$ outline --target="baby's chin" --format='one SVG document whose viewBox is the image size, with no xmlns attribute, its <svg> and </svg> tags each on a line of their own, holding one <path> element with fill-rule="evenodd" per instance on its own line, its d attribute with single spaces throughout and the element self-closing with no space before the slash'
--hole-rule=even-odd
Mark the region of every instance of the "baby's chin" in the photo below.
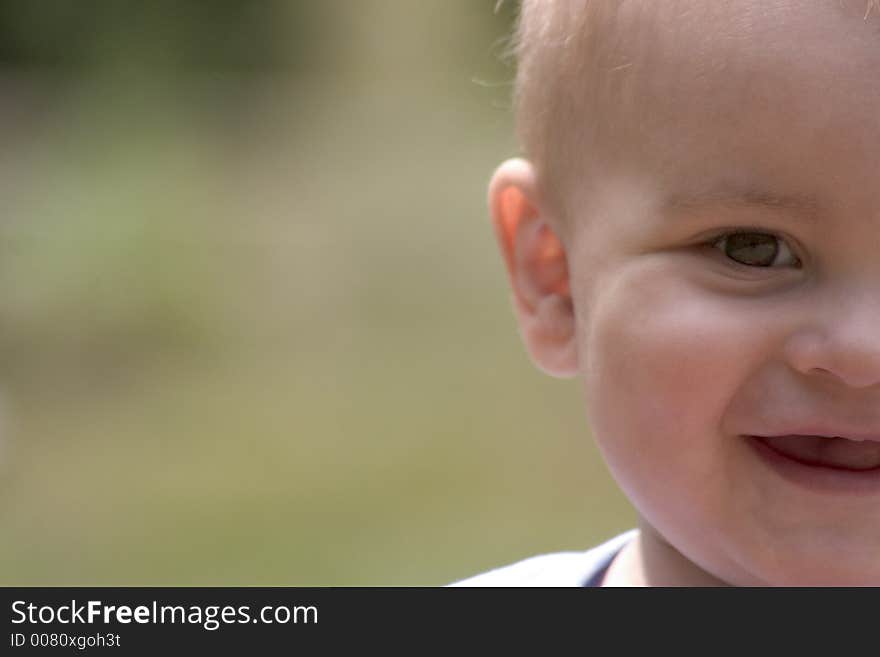
<svg viewBox="0 0 880 657">
<path fill-rule="evenodd" d="M 648 553 L 644 562 L 650 571 L 652 565 L 658 569 L 658 573 L 648 573 L 648 580 L 668 581 L 670 572 L 685 585 L 699 586 L 724 584 L 741 587 L 880 587 L 880 537 L 872 527 L 818 526 L 811 530 L 802 525 L 797 532 L 786 532 L 782 535 L 757 535 L 753 526 L 747 528 L 716 525 L 714 531 L 704 522 L 692 518 L 685 529 L 679 517 L 675 527 L 680 531 L 659 532 L 642 519 L 640 523 L 643 540 L 647 538 L 650 551 L 651 535 L 660 539 L 654 545 L 653 560 Z M 718 543 L 706 542 L 707 536 L 713 536 Z M 718 584 L 705 584 L 711 579 L 717 580 Z M 691 531 L 695 527 L 702 527 L 701 531 Z"/>
<path fill-rule="evenodd" d="M 824 551 L 813 553 L 808 550 L 790 553 L 787 557 L 782 557 L 776 565 L 760 564 L 746 564 L 745 573 L 732 573 L 722 579 L 738 586 L 803 587 L 880 587 L 880 546 L 866 554 L 862 549 L 854 550 L 843 549 L 830 555 Z"/>
</svg>

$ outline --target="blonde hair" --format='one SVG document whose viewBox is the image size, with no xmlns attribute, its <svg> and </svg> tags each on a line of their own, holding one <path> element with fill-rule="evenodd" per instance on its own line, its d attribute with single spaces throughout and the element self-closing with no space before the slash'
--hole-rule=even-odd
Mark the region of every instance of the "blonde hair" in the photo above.
<svg viewBox="0 0 880 657">
<path fill-rule="evenodd" d="M 619 157 L 622 162 L 632 131 L 640 131 L 636 141 L 647 145 L 651 135 L 642 129 L 644 109 L 653 97 L 666 93 L 652 82 L 649 44 L 659 38 L 655 29 L 658 20 L 675 22 L 684 17 L 688 7 L 688 2 L 681 2 L 675 16 L 659 16 L 655 1 L 629 2 L 625 0 L 520 0 L 519 12 L 509 54 L 515 58 L 517 66 L 514 94 L 517 133 L 523 154 L 534 163 L 540 187 L 549 205 L 560 215 L 566 214 L 566 193 L 572 182 L 587 188 L 595 179 L 593 167 L 611 168 Z M 867 0 L 863 18 L 867 20 L 875 8 L 880 15 L 880 0 Z M 845 9 L 846 0 L 828 0 Z"/>
<path fill-rule="evenodd" d="M 613 108 L 627 97 L 628 71 L 637 64 L 623 52 L 617 26 L 620 0 L 521 0 L 511 52 L 517 63 L 514 99 L 517 133 L 524 155 L 535 164 L 541 186 L 547 194 L 548 200 L 562 212 L 562 193 L 574 163 L 583 161 L 584 155 L 598 153 L 603 136 L 617 131 L 622 118 Z"/>
</svg>

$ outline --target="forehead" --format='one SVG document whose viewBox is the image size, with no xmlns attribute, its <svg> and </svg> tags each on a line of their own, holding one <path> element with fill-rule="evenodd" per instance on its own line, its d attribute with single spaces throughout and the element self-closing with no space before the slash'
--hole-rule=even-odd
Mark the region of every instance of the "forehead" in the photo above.
<svg viewBox="0 0 880 657">
<path fill-rule="evenodd" d="M 682 198 L 718 187 L 766 190 L 782 194 L 810 191 L 811 196 L 839 197 L 842 184 L 858 195 L 876 194 L 876 163 L 880 156 L 880 24 L 866 16 L 861 2 L 837 0 L 731 0 L 720 4 L 677 0 L 657 0 L 651 3 L 621 3 L 616 17 L 617 57 L 626 63 L 617 70 L 604 72 L 613 79 L 617 117 L 602 126 L 603 157 L 601 165 L 607 169 L 638 167 L 662 188 Z"/>
</svg>

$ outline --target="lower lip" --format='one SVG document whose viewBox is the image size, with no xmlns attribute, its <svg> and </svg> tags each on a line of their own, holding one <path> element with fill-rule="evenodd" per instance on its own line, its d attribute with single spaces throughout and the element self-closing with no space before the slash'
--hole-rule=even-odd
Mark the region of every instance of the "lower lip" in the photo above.
<svg viewBox="0 0 880 657">
<path fill-rule="evenodd" d="M 752 436 L 744 436 L 746 441 L 766 464 L 784 479 L 796 485 L 814 492 L 831 494 L 870 495 L 880 494 L 880 467 L 861 471 L 809 465 L 788 457 L 772 449 L 759 438 Z"/>
</svg>

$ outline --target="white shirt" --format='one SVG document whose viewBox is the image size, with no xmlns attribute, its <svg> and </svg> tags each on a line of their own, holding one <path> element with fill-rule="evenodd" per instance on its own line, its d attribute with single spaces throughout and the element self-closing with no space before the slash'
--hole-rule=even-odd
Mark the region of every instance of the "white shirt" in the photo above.
<svg viewBox="0 0 880 657">
<path fill-rule="evenodd" d="M 562 552 L 535 556 L 513 564 L 495 569 L 448 585 L 454 587 L 582 587 L 590 584 L 602 574 L 620 550 L 637 535 L 638 530 L 633 529 L 589 550 L 582 552 Z"/>
</svg>

